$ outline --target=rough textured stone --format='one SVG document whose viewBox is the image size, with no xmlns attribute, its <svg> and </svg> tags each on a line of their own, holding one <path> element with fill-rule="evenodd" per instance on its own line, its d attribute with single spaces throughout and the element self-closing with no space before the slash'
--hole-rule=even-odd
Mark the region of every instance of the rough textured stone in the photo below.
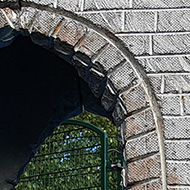
<svg viewBox="0 0 190 190">
<path fill-rule="evenodd" d="M 80 5 L 79 0 L 74 0 L 70 1 L 66 0 L 62 0 L 60 1 L 61 0 L 57 1 L 58 3 L 57 2 L 57 7 L 63 8 L 67 10 L 75 12 L 80 11 L 82 7 Z M 45 1 L 47 0 L 43 0 Z M 54 2 L 56 2 L 55 0 Z"/>
<path fill-rule="evenodd" d="M 130 187 L 130 190 L 161 190 L 162 188 L 162 184 L 161 180 L 153 180 L 152 182 L 148 182 L 143 184 L 135 185 Z"/>
<path fill-rule="evenodd" d="M 136 82 L 133 70 L 129 64 L 130 63 L 126 62 L 110 75 L 110 79 L 114 85 L 117 90 L 120 90 L 124 88 L 128 88 L 134 83 L 132 82 Z"/>
<path fill-rule="evenodd" d="M 154 128 L 155 128 L 153 121 L 153 119 L 152 112 L 149 110 L 133 115 L 130 117 L 126 119 L 126 135 L 126 139 L 132 136 L 138 135 L 139 134 L 144 133 Z"/>
<path fill-rule="evenodd" d="M 190 142 L 184 141 L 177 141 L 179 142 L 173 141 L 175 142 L 170 141 L 165 144 L 166 154 L 166 159 L 171 160 L 181 160 L 179 159 L 186 160 L 190 160 Z"/>
<path fill-rule="evenodd" d="M 39 32 L 47 36 L 49 36 L 50 33 L 54 32 L 54 30 L 56 27 L 60 22 L 62 18 L 62 16 L 55 14 L 53 18 L 52 16 L 53 15 L 46 11 L 42 11 L 38 13 L 35 14 L 39 14 L 37 17 L 33 17 L 33 21 L 32 19 L 33 25 L 31 26 L 33 26 L 30 32 Z M 53 32 L 52 30 L 53 28 Z"/>
<path fill-rule="evenodd" d="M 145 93 L 142 87 L 140 86 L 139 86 L 135 88 L 130 90 L 131 91 L 122 93 L 121 97 L 126 106 L 128 112 L 130 112 L 144 108 L 148 106 L 148 104 L 146 100 Z"/>
<path fill-rule="evenodd" d="M 111 83 L 108 79 L 108 82 L 106 86 L 103 94 L 101 99 L 103 107 L 106 109 L 104 110 L 110 111 L 114 109 L 116 103 L 117 97 L 118 96 L 116 91 L 115 91 L 114 87 L 112 87 Z"/>
<path fill-rule="evenodd" d="M 110 12 L 94 13 L 85 13 L 79 14 L 82 16 L 87 19 L 91 21 L 95 24 L 100 25 L 105 28 L 115 33 L 116 32 L 121 32 L 122 30 L 121 31 L 122 25 L 122 21 L 121 17 L 122 13 L 118 11 L 119 12 Z"/>
<path fill-rule="evenodd" d="M 154 153 L 159 151 L 158 145 L 158 141 L 156 132 L 152 132 L 148 134 L 131 140 L 127 141 L 126 148 L 126 156 L 128 160 L 132 159 L 133 158 L 145 155 L 151 153 L 155 152 Z"/>
<path fill-rule="evenodd" d="M 122 101 L 118 98 L 117 98 L 115 106 L 115 108 L 112 115 L 115 123 L 116 125 L 120 125 L 122 123 L 124 125 L 123 123 L 125 123 L 124 121 L 126 117 L 127 113 L 126 107 L 125 106 Z"/>
<path fill-rule="evenodd" d="M 148 72 L 152 73 L 169 72 L 181 72 L 190 71 L 190 61 L 189 56 L 186 56 L 182 57 L 167 57 L 149 58 L 138 58 L 140 64 L 143 66 L 147 73 Z"/>
<path fill-rule="evenodd" d="M 189 31 L 190 29 L 190 21 L 189 19 L 190 15 L 190 11 L 188 10 L 184 11 L 180 10 L 181 11 L 163 11 L 159 12 L 158 19 L 158 31 Z"/>
<path fill-rule="evenodd" d="M 97 61 L 98 62 L 103 66 L 106 71 L 110 70 L 108 69 L 113 69 L 114 66 L 116 66 L 122 62 L 123 62 L 124 58 L 120 52 L 113 46 L 110 45 L 107 49 L 107 50 L 103 52 Z"/>
<path fill-rule="evenodd" d="M 103 0 L 95 1 L 84 0 L 84 10 L 94 10 L 109 9 L 107 10 L 114 9 L 123 9 L 128 8 L 130 4 L 129 3 L 130 0 L 122 0 L 118 1 L 118 0 L 107 1 Z"/>
<path fill-rule="evenodd" d="M 156 54 L 177 54 L 184 53 L 182 54 L 189 53 L 190 53 L 190 34 L 177 34 L 175 35 L 161 35 L 153 36 L 153 52 Z"/>
<path fill-rule="evenodd" d="M 131 36 L 119 36 L 120 39 L 125 43 L 127 48 L 135 55 L 145 55 L 149 54 L 150 49 L 149 44 L 149 36 L 133 36 L 129 35 Z"/>
<path fill-rule="evenodd" d="M 178 97 L 161 97 L 158 99 L 162 102 L 160 104 L 161 108 L 161 112 L 165 115 L 180 115 L 181 111 L 180 113 L 180 98 Z"/>
<path fill-rule="evenodd" d="M 150 32 L 154 31 L 155 23 L 154 25 L 155 19 L 154 12 L 134 12 L 130 11 L 125 13 L 125 24 L 124 31 L 129 32 Z"/>
<path fill-rule="evenodd" d="M 6 26 L 7 25 L 8 25 L 7 21 L 1 12 L 1 8 L 0 11 L 0 28 L 2 28 Z"/>
<path fill-rule="evenodd" d="M 73 46 L 76 44 L 85 33 L 86 31 L 86 27 L 82 26 L 84 25 L 79 24 L 76 22 L 70 19 L 68 19 L 65 24 L 64 27 L 63 26 L 58 34 L 58 39 L 59 37 L 61 41 L 65 41 L 69 44 Z"/>
<path fill-rule="evenodd" d="M 190 115 L 190 96 L 185 96 L 184 99 L 184 110 L 185 114 L 186 114 Z"/>
<path fill-rule="evenodd" d="M 136 8 L 164 8 L 173 7 L 175 8 L 179 7 L 177 8 L 184 7 L 190 7 L 190 2 L 185 0 L 171 0 L 173 1 L 169 0 L 134 0 L 133 3 L 133 7 Z"/>
<path fill-rule="evenodd" d="M 190 163 L 188 162 L 182 161 L 181 163 L 179 162 L 175 163 L 177 162 L 171 163 L 173 162 L 167 163 L 167 178 L 168 184 L 181 184 L 185 185 L 186 183 L 188 186 L 190 179 Z"/>
<path fill-rule="evenodd" d="M 167 93 L 172 92 L 170 93 L 174 92 L 173 93 L 179 92 L 177 93 L 182 92 L 190 92 L 190 75 L 186 75 L 180 76 L 181 75 L 177 76 L 166 76 L 165 79 L 165 92 Z"/>
<path fill-rule="evenodd" d="M 160 177 L 160 161 L 159 156 L 155 156 L 147 158 L 131 163 L 128 164 L 128 177 L 129 183 L 131 183 L 141 181 L 147 179 L 156 177 Z"/>
<path fill-rule="evenodd" d="M 90 57 L 92 57 L 94 54 L 98 53 L 98 49 L 99 51 L 106 43 L 107 45 L 107 41 L 104 38 L 99 35 L 95 33 L 91 33 L 91 34 L 87 36 L 87 37 L 84 41 L 79 48 L 79 52 L 80 51 L 84 53 Z"/>
<path fill-rule="evenodd" d="M 159 93 L 157 94 L 161 93 L 161 85 L 162 81 L 161 80 L 161 76 L 154 76 L 156 77 L 152 76 L 149 76 L 149 80 L 152 88 L 153 90 L 156 94 Z"/>
<path fill-rule="evenodd" d="M 169 119 L 164 119 L 164 128 L 165 126 L 164 134 L 166 139 L 183 139 L 187 138 L 187 140 L 190 136 L 190 128 L 189 124 L 190 122 L 190 118 L 181 118 L 177 119 L 173 118 L 167 118 Z"/>
</svg>

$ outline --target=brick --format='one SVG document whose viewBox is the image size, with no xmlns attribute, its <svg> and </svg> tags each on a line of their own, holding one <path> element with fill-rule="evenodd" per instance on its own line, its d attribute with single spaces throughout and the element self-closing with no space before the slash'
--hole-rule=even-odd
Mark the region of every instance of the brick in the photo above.
<svg viewBox="0 0 190 190">
<path fill-rule="evenodd" d="M 48 5 L 52 6 L 54 1 L 52 0 L 23 0 L 26 2 L 31 2 L 41 5 Z"/>
<path fill-rule="evenodd" d="M 156 177 L 160 177 L 160 161 L 159 156 L 154 156 L 152 157 L 151 157 L 141 160 L 131 163 L 128 164 L 128 179 L 129 183 L 131 183 L 148 179 Z"/>
<path fill-rule="evenodd" d="M 135 55 L 148 55 L 150 50 L 149 43 L 149 36 L 133 36 L 129 35 L 131 36 L 120 36 L 119 38 L 125 43 L 127 48 Z"/>
<path fill-rule="evenodd" d="M 128 112 L 130 112 L 144 108 L 148 106 L 147 99 L 146 101 L 146 96 L 144 90 L 141 86 L 139 86 L 133 89 L 129 92 L 124 92 L 121 96 L 122 99 L 126 106 Z"/>
<path fill-rule="evenodd" d="M 96 33 L 91 33 L 91 35 L 90 35 L 84 40 L 79 49 L 79 51 L 83 52 L 84 53 L 90 57 L 91 57 L 99 51 L 97 50 L 99 50 L 108 42 L 105 39 Z"/>
<path fill-rule="evenodd" d="M 150 84 L 155 94 L 156 94 L 159 93 L 157 94 L 161 93 L 161 76 L 154 76 L 156 77 L 152 76 L 149 76 L 149 78 Z"/>
<path fill-rule="evenodd" d="M 165 92 L 168 93 L 184 92 L 190 92 L 190 75 L 185 75 L 181 76 L 166 76 L 165 79 Z"/>
<path fill-rule="evenodd" d="M 101 64 L 107 72 L 110 68 L 112 68 L 117 65 L 121 63 L 122 61 L 123 63 L 124 58 L 122 54 L 113 46 L 109 46 L 107 50 L 106 48 L 106 51 L 103 52 L 100 57 L 97 61 L 101 63 Z"/>
<path fill-rule="evenodd" d="M 8 25 L 7 21 L 1 12 L 1 9 L 0 11 L 0 28 L 2 28 L 7 25 Z"/>
<path fill-rule="evenodd" d="M 116 32 L 121 32 L 122 25 L 121 12 L 104 12 L 102 13 L 82 13 L 81 16 L 93 22 L 94 24 L 99 25 L 115 33 Z"/>
<path fill-rule="evenodd" d="M 129 3 L 130 0 L 121 0 L 117 1 L 119 0 L 105 1 L 106 0 L 93 1 L 85 0 L 84 3 L 84 10 L 94 10 L 109 9 L 107 10 L 112 9 L 122 9 L 129 8 L 130 4 Z"/>
<path fill-rule="evenodd" d="M 59 37 L 61 41 L 65 41 L 69 44 L 73 46 L 77 43 L 84 34 L 86 31 L 86 27 L 84 27 L 84 26 L 80 24 L 75 22 L 75 21 L 68 19 L 66 24 L 62 28 L 58 34 L 58 38 Z"/>
<path fill-rule="evenodd" d="M 180 115 L 180 98 L 178 97 L 163 97 L 161 98 L 160 96 L 159 100 L 160 98 L 161 104 L 160 102 L 161 110 L 162 114 L 167 115 Z"/>
<path fill-rule="evenodd" d="M 154 21 L 155 23 L 154 14 L 156 13 L 152 12 L 126 12 L 125 15 L 125 24 L 124 31 L 127 32 L 153 32 L 154 30 Z"/>
<path fill-rule="evenodd" d="M 190 159 L 190 142 L 187 142 L 179 141 L 177 142 L 169 142 L 165 143 L 166 159 L 172 160 L 173 158 L 174 160 L 181 159 Z"/>
<path fill-rule="evenodd" d="M 50 32 L 56 28 L 56 27 L 60 22 L 62 18 L 63 17 L 59 15 L 55 15 L 55 17 L 52 17 L 52 14 L 47 11 L 41 11 L 38 17 L 36 18 L 35 18 L 33 22 L 35 23 L 33 27 L 33 32 L 39 32 L 47 36 L 49 35 L 49 31 Z M 38 14 L 37 12 L 36 14 Z"/>
<path fill-rule="evenodd" d="M 190 7 L 190 2 L 186 0 L 171 0 L 173 1 L 169 0 L 134 0 L 133 3 L 133 8 L 169 8 L 167 7 L 173 8 L 177 8 Z"/>
<path fill-rule="evenodd" d="M 186 184 L 188 185 L 190 181 L 190 163 L 188 162 L 183 162 L 179 163 L 181 162 L 175 163 L 175 162 L 173 163 L 167 163 L 167 178 L 168 184 L 181 184 L 185 185 Z"/>
<path fill-rule="evenodd" d="M 153 36 L 153 50 L 154 54 L 171 54 L 190 53 L 190 34 L 178 34 L 174 35 L 161 35 Z"/>
<path fill-rule="evenodd" d="M 184 110 L 185 114 L 190 114 L 190 96 L 185 96 L 184 99 Z"/>
<path fill-rule="evenodd" d="M 134 72 L 129 63 L 127 62 L 119 68 L 114 72 L 112 74 L 110 77 L 110 79 L 114 85 L 117 90 L 122 90 L 124 88 L 129 88 L 131 86 L 135 79 L 137 80 L 134 74 Z"/>
<path fill-rule="evenodd" d="M 162 184 L 161 180 L 154 180 L 153 182 L 149 182 L 144 184 L 135 185 L 131 187 L 130 186 L 130 190 L 161 190 L 162 188 Z"/>
<path fill-rule="evenodd" d="M 36 12 L 37 11 L 33 8 L 31 8 L 25 7 L 21 9 L 20 16 L 20 24 L 23 29 L 28 29 L 31 24 L 33 19 L 34 19 Z"/>
<path fill-rule="evenodd" d="M 140 113 L 136 114 L 126 119 L 126 138 L 137 135 L 141 133 L 147 132 L 147 131 L 152 129 L 155 128 L 153 118 L 152 111 L 150 110 Z"/>
<path fill-rule="evenodd" d="M 172 118 L 170 119 L 164 119 L 164 126 L 165 130 L 164 131 L 164 135 L 166 139 L 174 139 L 189 138 L 190 136 L 190 128 L 189 124 L 190 122 L 190 118 L 182 118 L 174 119 L 176 118 Z"/>
<path fill-rule="evenodd" d="M 190 71 L 190 59 L 187 55 L 186 57 L 167 57 L 149 58 L 138 58 L 139 63 L 145 68 L 146 72 L 152 72 L 150 73 L 156 72 L 154 73 L 165 72 L 181 72 Z"/>
<path fill-rule="evenodd" d="M 190 21 L 189 19 L 190 15 L 190 11 L 188 10 L 184 11 L 180 10 L 181 11 L 163 11 L 159 12 L 158 19 L 158 31 L 189 31 L 190 29 Z"/>
<path fill-rule="evenodd" d="M 61 8 L 63 8 L 70 11 L 77 12 L 75 11 L 80 11 L 79 0 L 74 0 L 70 1 L 66 0 L 60 0 L 62 1 L 58 1 L 58 5 L 57 6 Z"/>
<path fill-rule="evenodd" d="M 157 152 L 159 151 L 157 135 L 156 132 L 154 132 L 136 139 L 128 141 L 127 142 L 125 150 L 126 150 L 126 156 L 129 160 L 133 158 L 145 155 L 153 152 Z"/>
</svg>

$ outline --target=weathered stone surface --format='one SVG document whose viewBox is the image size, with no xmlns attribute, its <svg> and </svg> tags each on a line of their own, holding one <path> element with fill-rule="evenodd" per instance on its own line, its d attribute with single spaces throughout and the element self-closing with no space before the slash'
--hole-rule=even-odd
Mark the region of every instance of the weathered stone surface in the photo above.
<svg viewBox="0 0 190 190">
<path fill-rule="evenodd" d="M 161 80 L 161 76 L 149 76 L 149 80 L 152 88 L 155 93 L 158 94 L 156 93 L 161 93 L 161 85 L 162 81 Z"/>
<path fill-rule="evenodd" d="M 130 4 L 129 3 L 130 0 L 123 0 L 117 1 L 119 0 L 105 1 L 106 0 L 93 1 L 85 0 L 84 3 L 84 10 L 94 10 L 109 9 L 107 10 L 114 9 L 119 9 L 117 8 L 122 9 L 129 8 Z"/>
<path fill-rule="evenodd" d="M 112 115 L 115 123 L 116 125 L 120 125 L 122 123 L 124 126 L 125 124 L 125 120 L 127 113 L 126 107 L 125 106 L 122 101 L 118 98 L 117 98 L 114 110 Z"/>
<path fill-rule="evenodd" d="M 107 49 L 107 50 L 103 52 L 97 61 L 103 66 L 106 71 L 110 70 L 108 69 L 113 69 L 114 66 L 116 66 L 122 62 L 123 62 L 124 58 L 120 52 L 113 46 L 110 45 Z"/>
<path fill-rule="evenodd" d="M 180 75 L 178 76 L 166 76 L 165 79 L 165 92 L 172 92 L 174 93 L 179 92 L 177 93 L 182 92 L 190 92 L 190 75 L 186 75 L 180 76 Z"/>
<path fill-rule="evenodd" d="M 131 52 L 135 55 L 145 55 L 149 54 L 150 49 L 149 44 L 149 36 L 133 36 L 129 35 L 131 36 L 119 36 L 119 37 L 126 45 Z"/>
<path fill-rule="evenodd" d="M 24 7 L 21 9 L 20 16 L 20 27 L 23 29 L 30 29 L 30 26 L 31 28 L 33 23 L 34 25 L 33 20 L 34 19 L 37 12 L 36 9 L 27 7 L 28 8 Z"/>
<path fill-rule="evenodd" d="M 110 81 L 108 80 L 106 87 L 105 86 L 104 92 L 101 99 L 102 104 L 105 109 L 105 110 L 110 111 L 112 111 L 115 107 L 116 102 L 117 98 L 117 96 L 118 96 L 116 91 Z"/>
<path fill-rule="evenodd" d="M 48 5 L 52 7 L 54 6 L 54 2 L 56 1 L 53 0 L 22 0 L 26 2 L 31 2 L 41 5 Z"/>
<path fill-rule="evenodd" d="M 152 182 L 148 182 L 143 184 L 135 185 L 130 187 L 130 190 L 161 190 L 162 188 L 162 184 L 161 180 L 153 180 Z"/>
<path fill-rule="evenodd" d="M 187 140 L 190 136 L 190 127 L 189 122 L 190 124 L 190 118 L 177 118 L 179 119 L 171 118 L 167 118 L 169 119 L 164 119 L 164 135 L 166 139 L 182 139 L 187 138 Z"/>
<path fill-rule="evenodd" d="M 185 185 L 186 184 L 188 185 L 190 181 L 190 163 L 185 161 L 183 163 L 183 160 L 180 164 L 180 162 L 173 162 L 173 163 L 171 162 L 167 163 L 167 178 L 168 184 L 181 184 Z"/>
<path fill-rule="evenodd" d="M 128 88 L 132 85 L 136 78 L 135 77 L 133 69 L 131 67 L 128 62 L 125 62 L 124 64 L 110 75 L 110 79 L 118 91 L 119 90 L 120 90 L 124 88 Z"/>
<path fill-rule="evenodd" d="M 190 11 L 188 10 L 183 11 L 181 10 L 179 11 L 163 11 L 159 12 L 158 21 L 158 31 L 189 31 L 190 29 L 190 21 L 189 19 L 190 15 Z"/>
<path fill-rule="evenodd" d="M 97 50 L 100 50 L 106 43 L 107 45 L 107 41 L 104 38 L 97 34 L 93 32 L 89 34 L 87 37 L 83 42 L 79 48 L 79 52 L 80 51 L 84 53 L 90 57 L 91 57 L 99 51 Z"/>
<path fill-rule="evenodd" d="M 143 66 L 147 73 L 148 72 L 154 73 L 165 72 L 179 72 L 190 71 L 190 61 L 189 56 L 186 56 L 182 57 L 167 57 L 149 58 L 138 58 L 140 64 Z"/>
<path fill-rule="evenodd" d="M 34 17 L 32 22 L 34 23 L 32 28 L 31 31 L 32 32 L 39 32 L 47 36 L 49 36 L 49 34 L 52 34 L 57 26 L 60 22 L 62 18 L 62 16 L 55 14 L 53 18 L 52 14 L 46 11 L 43 11 L 35 14 L 40 14 L 36 17 Z"/>
<path fill-rule="evenodd" d="M 160 175 L 160 161 L 159 156 L 154 156 L 147 158 L 134 162 L 128 164 L 128 176 L 129 183 L 137 182 L 140 181 L 151 178 L 158 177 L 159 179 Z"/>
<path fill-rule="evenodd" d="M 186 160 L 190 160 L 190 140 L 189 142 L 185 141 L 180 141 L 180 139 L 177 143 L 177 141 L 172 142 L 172 141 L 165 143 L 166 157 L 166 159 L 173 160 L 179 160 L 181 159 Z"/>
<path fill-rule="evenodd" d="M 181 110 L 180 109 L 180 98 L 178 97 L 159 97 L 161 109 L 161 112 L 165 115 L 180 115 L 181 111 L 180 113 Z"/>
<path fill-rule="evenodd" d="M 122 30 L 121 31 L 122 25 L 122 13 L 118 11 L 119 12 L 110 12 L 94 13 L 81 13 L 80 15 L 87 19 L 91 21 L 95 24 L 100 25 L 105 28 L 115 33 L 116 32 L 121 32 Z"/>
<path fill-rule="evenodd" d="M 132 136 L 138 135 L 138 134 L 147 132 L 147 131 L 152 129 L 155 128 L 153 120 L 152 111 L 149 110 L 133 115 L 130 117 L 126 119 L 126 139 Z"/>
<path fill-rule="evenodd" d="M 130 112 L 141 109 L 142 108 L 144 108 L 148 106 L 148 104 L 146 100 L 144 89 L 140 86 L 137 87 L 132 89 L 131 88 L 130 92 L 125 92 L 121 94 L 121 97 L 126 106 L 128 112 Z"/>
<path fill-rule="evenodd" d="M 158 140 L 156 132 L 155 131 L 143 136 L 130 140 L 127 141 L 126 146 L 126 156 L 128 160 L 132 159 L 133 158 L 145 155 L 151 153 L 155 152 L 154 153 L 159 151 L 158 144 Z"/>
<path fill-rule="evenodd" d="M 89 81 L 90 69 L 92 66 L 92 64 L 90 60 L 86 55 L 79 52 L 78 52 L 73 56 L 73 60 L 72 63 L 77 70 L 80 77 L 83 78 L 86 82 Z"/>
<path fill-rule="evenodd" d="M 68 19 L 65 24 L 61 29 L 59 33 L 58 32 L 58 37 L 59 37 L 61 41 L 65 41 L 69 44 L 73 46 L 76 44 L 85 33 L 87 29 L 82 25 L 70 19 Z"/>
<path fill-rule="evenodd" d="M 171 54 L 190 53 L 190 34 L 178 34 L 174 35 L 161 35 L 153 36 L 153 52 L 156 54 Z"/>
<path fill-rule="evenodd" d="M 0 28 L 2 28 L 6 26 L 7 25 L 8 25 L 7 21 L 1 11 L 1 8 L 0 11 Z"/>
<path fill-rule="evenodd" d="M 150 32 L 154 31 L 155 14 L 154 12 L 134 12 L 130 11 L 125 13 L 125 24 L 124 31 L 129 32 Z"/>
<path fill-rule="evenodd" d="M 62 0 L 60 1 L 61 0 L 57 1 L 58 3 L 57 2 L 57 7 L 63 8 L 70 11 L 75 12 L 80 11 L 82 7 L 81 8 L 80 1 L 78 0 L 74 0 L 70 1 L 66 0 Z M 53 1 L 56 2 L 56 0 Z M 45 1 L 47 0 L 43 0 Z"/>
<path fill-rule="evenodd" d="M 183 96 L 184 102 L 184 110 L 185 114 L 188 114 L 189 116 L 190 112 L 190 96 L 185 96 L 184 98 Z"/>
<path fill-rule="evenodd" d="M 184 7 L 190 7 L 190 2 L 185 0 L 171 0 L 173 1 L 169 0 L 134 0 L 133 3 L 133 7 L 136 8 L 164 8 L 173 7 L 175 8 L 179 7 L 177 8 Z"/>
</svg>

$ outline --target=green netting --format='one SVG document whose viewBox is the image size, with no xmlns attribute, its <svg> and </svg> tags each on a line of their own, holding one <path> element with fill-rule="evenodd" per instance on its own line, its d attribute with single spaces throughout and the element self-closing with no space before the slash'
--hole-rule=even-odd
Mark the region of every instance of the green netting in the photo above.
<svg viewBox="0 0 190 190">
<path fill-rule="evenodd" d="M 103 141 L 102 136 L 95 131 L 90 129 L 85 126 L 78 125 L 74 124 L 63 124 L 54 131 L 53 135 L 47 138 L 41 147 L 38 152 L 25 169 L 25 171 L 20 180 L 20 183 L 17 185 L 16 190 L 84 190 L 106 190 L 104 189 L 114 190 L 118 189 L 118 170 L 109 169 L 109 174 L 107 177 L 109 180 L 109 187 L 107 183 L 105 189 L 102 184 L 105 179 L 105 175 L 101 173 L 106 171 L 102 164 L 104 164 L 107 157 L 102 157 L 108 154 L 102 149 L 103 145 Z M 109 157 L 109 161 L 112 163 L 118 163 L 118 151 L 112 151 L 108 153 Z M 117 149 L 117 140 L 116 136 L 110 136 L 109 140 L 110 148 L 113 149 Z"/>
</svg>

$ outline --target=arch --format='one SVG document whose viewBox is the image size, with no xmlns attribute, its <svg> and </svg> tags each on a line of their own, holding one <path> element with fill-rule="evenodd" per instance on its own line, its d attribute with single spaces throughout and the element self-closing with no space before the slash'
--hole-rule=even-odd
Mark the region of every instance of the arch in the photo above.
<svg viewBox="0 0 190 190">
<path fill-rule="evenodd" d="M 128 144 L 136 136 L 144 134 L 150 135 L 155 144 L 156 151 L 146 151 L 146 155 L 156 156 L 148 160 L 142 161 L 150 168 L 157 164 L 158 167 L 153 174 L 149 174 L 148 170 L 143 171 L 149 176 L 145 179 L 140 176 L 139 178 L 130 172 L 139 165 L 144 157 L 140 150 L 135 156 L 131 152 L 126 153 L 124 148 L 124 154 L 126 162 L 130 162 L 123 171 L 123 187 L 132 186 L 140 181 L 145 182 L 150 179 L 159 181 L 161 171 L 162 185 L 162 189 L 167 190 L 166 173 L 166 167 L 164 151 L 163 128 L 162 118 L 157 101 L 150 85 L 149 80 L 145 72 L 133 55 L 127 48 L 122 41 L 109 31 L 101 27 L 94 24 L 90 21 L 71 12 L 65 10 L 44 5 L 40 5 L 33 3 L 21 2 L 21 10 L 14 10 L 9 9 L 11 17 L 7 16 L 5 22 L 13 27 L 17 30 L 23 29 L 28 31 L 32 37 L 32 32 L 37 32 L 49 37 L 54 37 L 54 48 L 55 52 L 65 59 L 69 57 L 71 65 L 72 63 L 78 71 L 80 77 L 84 79 L 88 84 L 95 97 L 101 98 L 101 102 L 105 110 L 113 112 L 112 116 L 115 124 L 120 130 L 122 138 L 121 143 L 125 146 L 126 140 Z M 129 125 L 137 117 L 141 117 L 142 113 L 152 119 L 148 129 L 137 129 L 137 133 L 129 131 L 129 134 L 124 134 L 125 125 Z M 40 34 L 33 37 L 34 42 L 44 46 L 46 41 L 42 41 Z M 140 161 L 135 165 L 131 164 L 135 160 Z M 97 40 L 99 40 L 98 48 L 96 45 Z M 48 22 L 52 23 L 49 29 Z M 6 7 L 6 3 L 2 6 Z M 37 18 L 39 22 L 35 22 Z M 131 142 L 131 147 L 133 147 Z"/>
</svg>

